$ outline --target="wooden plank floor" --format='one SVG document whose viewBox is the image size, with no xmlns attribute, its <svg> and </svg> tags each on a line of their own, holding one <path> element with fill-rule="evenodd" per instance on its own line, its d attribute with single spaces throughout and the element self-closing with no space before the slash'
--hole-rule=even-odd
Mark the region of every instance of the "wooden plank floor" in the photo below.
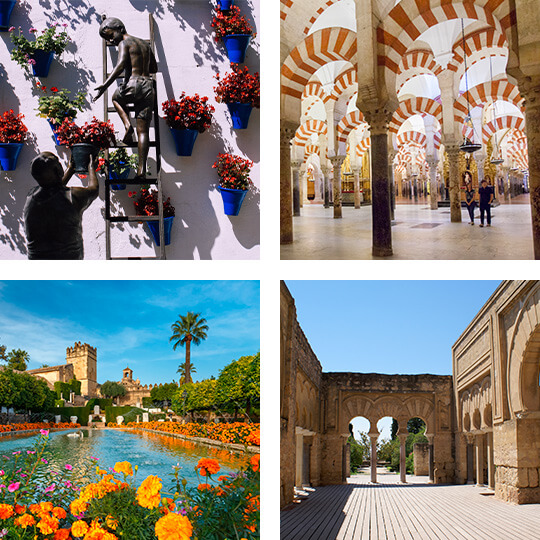
<svg viewBox="0 0 540 540">
<path fill-rule="evenodd" d="M 370 484 L 368 471 L 350 478 L 347 485 L 307 488 L 305 492 L 306 498 L 281 512 L 281 540 L 380 540 L 384 539 L 401 540 L 540 540 L 540 504 L 530 505 L 511 505 L 495 499 L 491 490 L 470 485 L 429 485 L 426 477 L 407 476 L 408 484 L 399 484 L 399 475 L 389 473 L 383 469 L 378 469 L 378 484 Z"/>
</svg>

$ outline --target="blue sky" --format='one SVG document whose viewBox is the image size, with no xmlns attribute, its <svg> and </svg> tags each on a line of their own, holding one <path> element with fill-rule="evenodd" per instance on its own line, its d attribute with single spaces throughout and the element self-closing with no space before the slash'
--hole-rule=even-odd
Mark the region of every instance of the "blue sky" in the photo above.
<svg viewBox="0 0 540 540">
<path fill-rule="evenodd" d="M 192 350 L 191 359 L 197 369 L 194 379 L 199 380 L 213 375 L 217 377 L 221 368 L 234 359 L 259 352 L 260 336 L 259 281 L 118 281 L 0 281 L 0 344 L 6 345 L 8 350 L 20 348 L 29 352 L 31 359 L 29 369 L 40 367 L 42 363 L 57 365 L 65 363 L 66 348 L 78 341 L 86 342 L 98 349 L 98 382 L 121 379 L 123 369 L 128 365 L 143 384 L 166 382 L 179 379 L 176 370 L 185 357 L 185 348 L 180 346 L 174 351 L 170 342 L 171 326 L 179 317 L 189 311 L 200 312 L 209 325 L 208 338 Z"/>
</svg>

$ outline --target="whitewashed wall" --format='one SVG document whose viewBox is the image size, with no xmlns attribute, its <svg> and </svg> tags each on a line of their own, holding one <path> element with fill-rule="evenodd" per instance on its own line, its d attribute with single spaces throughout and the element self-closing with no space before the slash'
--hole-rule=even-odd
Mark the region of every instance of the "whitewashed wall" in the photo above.
<svg viewBox="0 0 540 540">
<path fill-rule="evenodd" d="M 67 23 L 72 42 L 60 60 L 55 59 L 48 77 L 41 79 L 43 84 L 76 91 L 91 91 L 102 82 L 102 41 L 98 33 L 102 13 L 119 18 L 126 24 L 128 33 L 143 38 L 149 38 L 149 13 L 153 14 L 156 24 L 156 49 L 159 69 L 158 80 L 158 102 L 161 115 L 161 103 L 182 93 L 207 95 L 216 109 L 213 126 L 206 132 L 198 136 L 192 157 L 177 157 L 167 124 L 160 118 L 164 195 L 169 197 L 176 210 L 171 245 L 167 247 L 167 259 L 259 259 L 259 109 L 253 110 L 247 130 L 233 130 L 226 105 L 216 103 L 213 90 L 216 73 L 225 73 L 230 67 L 223 45 L 214 41 L 211 25 L 213 4 L 211 0 L 28 0 L 20 0 L 12 15 L 11 24 L 27 29 L 33 26 L 41 30 L 49 22 Z M 29 163 L 39 151 L 55 151 L 66 165 L 70 153 L 63 147 L 56 147 L 47 121 L 35 116 L 39 98 L 22 69 L 10 59 L 11 43 L 8 32 L 1 32 L 0 38 L 0 110 L 23 112 L 31 137 L 21 153 L 16 172 L 0 172 L 0 259 L 25 259 L 26 251 L 22 212 L 28 191 L 36 184 L 29 172 Z M 257 188 L 246 196 L 239 217 L 224 216 L 221 195 L 215 188 L 217 177 L 212 166 L 219 152 L 231 152 L 254 161 L 251 177 Z M 155 252 L 153 241 L 141 224 L 118 224 L 111 232 L 113 256 L 152 256 Z M 85 259 L 105 259 L 104 187 L 102 183 L 99 197 L 85 213 L 83 223 Z M 236 4 L 259 31 L 259 7 L 256 0 L 237 0 Z M 133 205 L 127 194 L 128 190 L 112 195 L 113 204 L 123 213 L 134 214 Z M 259 71 L 259 36 L 248 48 L 246 64 L 252 71 Z M 76 122 L 83 123 L 94 115 L 103 118 L 103 98 L 78 115 Z M 118 116 L 110 114 L 116 129 L 123 137 L 124 130 Z M 85 181 L 74 178 L 69 185 L 85 185 Z M 155 154 L 151 148 L 149 163 Z"/>
</svg>

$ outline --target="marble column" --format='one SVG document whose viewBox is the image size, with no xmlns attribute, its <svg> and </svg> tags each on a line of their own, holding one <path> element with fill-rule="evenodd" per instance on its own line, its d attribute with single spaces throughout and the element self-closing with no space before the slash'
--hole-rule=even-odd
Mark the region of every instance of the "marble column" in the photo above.
<svg viewBox="0 0 540 540">
<path fill-rule="evenodd" d="M 390 150 L 388 153 L 388 174 L 390 186 L 390 206 L 391 220 L 393 221 L 395 218 L 395 196 L 394 173 L 394 166 L 393 161 L 397 152 Z"/>
<path fill-rule="evenodd" d="M 360 169 L 355 166 L 352 170 L 354 177 L 354 209 L 360 209 L 361 207 L 360 176 L 359 178 Z"/>
<path fill-rule="evenodd" d="M 484 467 L 483 444 L 483 433 L 475 436 L 475 449 L 476 471 L 476 486 L 484 486 Z"/>
<path fill-rule="evenodd" d="M 473 157 L 476 163 L 478 172 L 478 185 L 480 186 L 485 174 L 484 169 L 485 164 L 486 156 L 487 155 L 482 152 L 477 152 L 473 154 Z M 492 179 L 493 183 L 494 179 Z"/>
<path fill-rule="evenodd" d="M 429 168 L 430 190 L 430 206 L 431 210 L 438 210 L 438 198 L 437 175 L 437 168 L 439 160 L 436 158 L 430 158 L 428 161 Z"/>
<path fill-rule="evenodd" d="M 400 483 L 406 483 L 406 447 L 405 445 L 408 434 L 402 434 L 404 435 L 399 435 L 400 445 Z"/>
<path fill-rule="evenodd" d="M 474 484 L 474 435 L 470 434 L 466 434 L 467 450 L 466 454 L 467 460 L 467 484 Z"/>
<path fill-rule="evenodd" d="M 280 244 L 289 244 L 293 242 L 293 225 L 292 221 L 293 213 L 292 182 L 291 175 L 291 152 L 290 143 L 295 134 L 296 127 L 293 123 L 282 120 L 280 123 Z"/>
<path fill-rule="evenodd" d="M 425 435 L 428 440 L 428 465 L 429 483 L 434 483 L 434 435 Z"/>
<path fill-rule="evenodd" d="M 450 202 L 451 222 L 462 222 L 461 200 L 459 170 L 459 154 L 460 152 L 459 145 L 455 144 L 450 144 L 445 147 L 448 155 L 449 167 L 449 190 Z"/>
<path fill-rule="evenodd" d="M 300 190 L 300 168 L 302 164 L 302 160 L 292 160 L 291 163 L 293 179 L 293 216 L 300 216 L 301 195 Z"/>
<path fill-rule="evenodd" d="M 371 483 L 377 483 L 377 442 L 379 435 L 379 433 L 375 434 L 369 434 L 370 439 L 371 443 L 370 461 L 371 471 Z"/>
<path fill-rule="evenodd" d="M 371 173 L 372 195 L 372 255 L 378 257 L 386 257 L 393 255 L 392 244 L 391 221 L 391 190 L 389 174 L 388 151 L 388 125 L 391 120 L 393 111 L 384 108 L 362 111 L 367 122 L 370 126 L 371 136 Z"/>
<path fill-rule="evenodd" d="M 488 430 L 487 435 L 487 461 L 488 465 L 487 476 L 487 483 L 489 488 L 495 489 L 495 472 L 494 459 L 493 436 L 493 432 Z"/>
<path fill-rule="evenodd" d="M 518 85 L 521 95 L 524 99 L 525 113 L 525 124 L 528 148 L 529 166 L 529 185 L 533 235 L 534 256 L 536 260 L 540 259 L 540 74 L 533 77 L 525 77 L 518 81 Z"/>
<path fill-rule="evenodd" d="M 332 216 L 336 219 L 342 218 L 341 193 L 342 188 L 341 179 L 341 167 L 346 156 L 340 156 L 334 156 L 329 158 L 333 166 L 333 201 L 334 199 L 333 207 L 334 211 Z"/>
<path fill-rule="evenodd" d="M 323 174 L 324 192 L 324 208 L 329 208 L 329 183 L 330 185 L 329 176 L 329 167 L 325 166 L 321 166 L 321 170 Z"/>
</svg>

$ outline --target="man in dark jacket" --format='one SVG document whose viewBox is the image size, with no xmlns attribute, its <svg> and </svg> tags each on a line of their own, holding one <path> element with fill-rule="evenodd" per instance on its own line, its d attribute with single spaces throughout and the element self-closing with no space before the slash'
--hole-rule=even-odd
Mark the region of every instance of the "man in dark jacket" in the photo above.
<svg viewBox="0 0 540 540">
<path fill-rule="evenodd" d="M 493 200 L 494 196 L 494 192 L 492 187 L 488 185 L 486 180 L 482 180 L 481 185 L 479 189 L 479 200 L 480 216 L 481 222 L 480 227 L 484 227 L 484 213 L 488 214 L 487 215 L 487 226 L 490 227 L 491 225 L 491 204 Z"/>
<path fill-rule="evenodd" d="M 31 163 L 31 174 L 39 185 L 29 192 L 23 211 L 29 259 L 67 260 L 84 258 L 82 231 L 82 214 L 98 196 L 99 188 L 93 156 L 91 157 L 88 173 L 89 182 L 88 187 L 66 187 L 75 172 L 72 161 L 65 173 L 57 156 L 49 152 L 42 152 Z"/>
</svg>

